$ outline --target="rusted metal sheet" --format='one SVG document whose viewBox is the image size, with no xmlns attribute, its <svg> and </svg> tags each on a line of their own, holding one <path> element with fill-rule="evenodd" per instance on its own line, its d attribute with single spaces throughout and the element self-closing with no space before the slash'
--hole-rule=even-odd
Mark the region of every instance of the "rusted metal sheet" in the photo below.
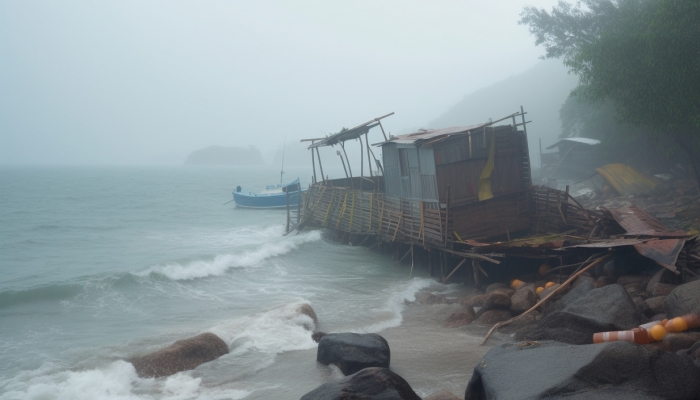
<svg viewBox="0 0 700 400">
<path fill-rule="evenodd" d="M 613 217 L 627 233 L 625 236 L 644 236 L 667 237 L 680 237 L 687 236 L 686 232 L 682 231 L 672 231 L 656 219 L 638 207 L 632 205 L 630 206 L 609 210 Z"/>
<path fill-rule="evenodd" d="M 612 239 L 608 240 L 596 241 L 590 243 L 581 244 L 568 247 L 566 248 L 609 248 L 625 246 L 632 246 L 644 243 L 644 240 L 640 239 Z"/>
<path fill-rule="evenodd" d="M 642 256 L 652 259 L 662 266 L 678 274 L 675 264 L 679 255 L 685 244 L 685 239 L 662 239 L 660 240 L 650 240 L 643 243 L 635 244 L 634 247 Z"/>
<path fill-rule="evenodd" d="M 488 124 L 485 123 L 475 125 L 456 127 L 444 128 L 440 129 L 420 130 L 417 132 L 405 135 L 401 135 L 394 138 L 387 142 L 412 144 L 420 141 L 424 141 L 441 137 L 445 137 L 457 134 L 465 134 L 469 131 L 478 129 Z"/>
</svg>

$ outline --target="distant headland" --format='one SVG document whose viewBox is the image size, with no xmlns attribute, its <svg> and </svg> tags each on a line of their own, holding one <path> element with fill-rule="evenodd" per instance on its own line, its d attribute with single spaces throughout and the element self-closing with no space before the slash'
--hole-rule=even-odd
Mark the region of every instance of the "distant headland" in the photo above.
<svg viewBox="0 0 700 400">
<path fill-rule="evenodd" d="M 217 146 L 213 145 L 193 152 L 185 159 L 184 165 L 261 165 L 265 163 L 259 150 L 255 146 L 250 146 L 246 148 L 240 147 L 231 147 Z"/>
</svg>

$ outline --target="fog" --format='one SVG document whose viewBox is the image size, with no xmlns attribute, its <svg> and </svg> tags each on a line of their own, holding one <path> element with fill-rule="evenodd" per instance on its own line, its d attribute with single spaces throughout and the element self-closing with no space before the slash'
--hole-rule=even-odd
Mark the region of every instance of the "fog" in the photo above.
<svg viewBox="0 0 700 400">
<path fill-rule="evenodd" d="M 0 164 L 182 164 L 190 152 L 209 146 L 256 146 L 271 164 L 283 141 L 290 145 L 305 137 L 320 137 L 391 112 L 396 112 L 382 123 L 391 134 L 406 133 L 443 119 L 468 95 L 536 67 L 544 50 L 536 47 L 527 27 L 516 24 L 525 4 L 551 9 L 557 0 L 518 1 L 502 0 L 486 2 L 462 1 L 421 2 L 225 1 L 188 2 L 156 1 L 95 2 L 91 1 L 6 1 L 0 3 Z M 522 104 L 527 110 L 529 98 L 520 94 L 512 99 L 500 97 L 501 108 L 516 111 Z M 464 115 L 465 123 L 477 123 L 503 115 Z M 550 128 L 545 131 L 530 130 L 531 141 L 541 135 L 552 137 L 559 133 Z M 541 103 L 546 91 L 532 93 Z M 554 99 L 570 90 L 559 88 Z M 558 115 L 558 106 L 553 105 L 551 115 Z"/>
</svg>

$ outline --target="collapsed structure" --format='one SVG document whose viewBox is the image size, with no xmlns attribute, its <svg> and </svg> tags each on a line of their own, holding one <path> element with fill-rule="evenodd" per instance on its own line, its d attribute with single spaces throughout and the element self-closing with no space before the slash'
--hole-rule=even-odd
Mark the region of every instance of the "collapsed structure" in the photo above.
<svg viewBox="0 0 700 400">
<path fill-rule="evenodd" d="M 532 185 L 525 116 L 522 106 L 520 111 L 497 120 L 468 126 L 423 130 L 405 135 L 387 137 L 381 122 L 391 113 L 327 137 L 309 139 L 314 173 L 313 182 L 306 193 L 295 230 L 309 226 L 325 228 L 339 241 L 358 244 L 375 242 L 378 247 L 392 250 L 399 261 L 419 248 L 429 266 L 431 275 L 441 276 L 444 282 L 470 259 L 473 281 L 477 284 L 493 267 L 511 259 L 539 260 L 549 267 L 570 267 L 594 254 L 614 248 L 635 249 L 637 253 L 677 273 L 684 272 L 697 260 L 687 256 L 681 270 L 676 267 L 679 254 L 695 240 L 682 232 L 671 232 L 642 210 L 629 208 L 625 210 L 585 210 L 569 193 L 568 187 L 564 191 Z M 346 177 L 341 179 L 326 179 L 318 149 L 325 146 L 338 146 Z M 360 176 L 353 175 L 344 145 L 351 140 L 358 140 L 361 148 Z M 374 127 L 380 127 L 384 140 L 370 146 L 368 134 Z M 381 161 L 375 156 L 372 147 L 381 147 Z"/>
</svg>

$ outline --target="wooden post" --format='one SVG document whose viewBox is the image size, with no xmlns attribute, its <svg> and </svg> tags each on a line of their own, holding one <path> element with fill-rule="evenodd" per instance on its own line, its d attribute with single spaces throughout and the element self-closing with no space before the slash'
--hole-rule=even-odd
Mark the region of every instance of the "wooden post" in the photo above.
<svg viewBox="0 0 700 400">
<path fill-rule="evenodd" d="M 480 283 L 479 280 L 479 270 L 478 272 L 479 267 L 478 266 L 479 260 L 473 257 L 472 261 L 473 277 L 474 275 L 475 288 L 478 288 Z"/>
<path fill-rule="evenodd" d="M 445 283 L 460 267 L 466 262 L 467 258 L 464 258 L 450 273 L 442 282 L 443 283 Z"/>
<path fill-rule="evenodd" d="M 365 134 L 365 144 L 367 152 L 367 156 L 369 171 L 369 176 L 372 177 L 373 177 L 372 166 L 370 155 L 370 150 L 368 138 L 368 134 L 366 132 Z"/>
<path fill-rule="evenodd" d="M 320 171 L 321 171 L 322 179 L 322 181 L 326 182 L 325 181 L 325 175 L 323 171 L 322 164 L 318 147 L 316 147 L 316 153 L 318 158 Z"/>
<path fill-rule="evenodd" d="M 297 194 L 298 198 L 297 203 L 297 226 L 299 225 L 301 216 L 301 212 L 302 194 L 300 184 L 301 186 L 300 182 L 297 186 Z"/>
<path fill-rule="evenodd" d="M 540 168 L 544 167 L 543 166 L 542 157 L 542 147 L 541 138 L 539 138 L 539 148 L 540 164 Z"/>
<path fill-rule="evenodd" d="M 410 270 L 409 277 L 410 279 L 412 275 L 412 271 L 414 266 L 414 246 L 415 245 L 411 244 L 411 258 L 412 256 L 411 263 L 411 268 Z"/>
<path fill-rule="evenodd" d="M 383 125 L 382 125 L 380 120 L 378 120 L 379 125 L 380 127 L 385 140 L 386 141 L 388 141 L 388 139 L 383 128 Z"/>
<path fill-rule="evenodd" d="M 361 135 L 357 137 L 360 143 L 360 147 L 361 153 L 360 152 L 361 158 L 361 173 L 360 177 L 361 177 L 360 183 L 360 187 L 361 189 L 363 184 L 362 179 L 364 175 L 363 176 L 364 157 L 363 158 L 364 152 L 364 148 Z"/>
<path fill-rule="evenodd" d="M 311 148 L 312 159 L 313 177 L 313 183 L 317 183 L 317 179 L 315 165 L 315 159 L 314 148 Z M 314 142 L 312 140 L 312 146 Z"/>
<path fill-rule="evenodd" d="M 353 177 L 350 163 L 346 152 L 344 146 L 344 142 L 340 142 L 341 147 L 343 151 L 345 158 L 347 161 L 350 178 L 352 178 Z"/>
<path fill-rule="evenodd" d="M 341 162 L 343 166 L 346 177 L 347 178 L 349 178 L 348 172 L 346 167 L 345 162 L 343 159 L 343 158 L 339 151 L 338 154 L 341 160 Z"/>
</svg>

